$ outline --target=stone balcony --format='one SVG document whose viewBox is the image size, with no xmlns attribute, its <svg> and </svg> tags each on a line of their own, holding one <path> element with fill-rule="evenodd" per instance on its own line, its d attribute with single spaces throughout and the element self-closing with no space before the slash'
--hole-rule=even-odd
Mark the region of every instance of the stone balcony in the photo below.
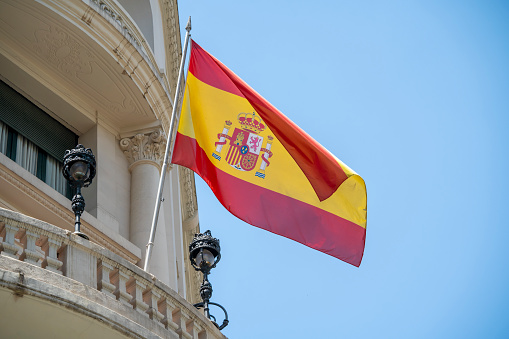
<svg viewBox="0 0 509 339">
<path fill-rule="evenodd" d="M 127 338 L 170 338 L 203 339 L 225 338 L 213 324 L 181 296 L 150 274 L 117 255 L 94 243 L 76 236 L 69 231 L 19 213 L 0 208 L 0 303 L 2 307 L 0 322 L 3 337 L 66 338 L 73 336 L 77 338 Z"/>
<path fill-rule="evenodd" d="M 162 126 L 164 131 L 169 130 L 175 86 L 177 80 L 181 54 L 178 15 L 176 1 L 161 1 L 161 22 L 159 44 L 164 47 L 156 54 L 145 40 L 140 28 L 124 8 L 116 0 L 50 0 L 32 1 L 2 0 L 0 4 L 0 68 L 2 76 L 28 97 L 36 99 L 38 105 L 47 109 L 49 114 L 59 121 L 63 121 L 81 136 L 99 122 L 112 133 L 118 137 L 131 134 L 140 129 Z"/>
</svg>

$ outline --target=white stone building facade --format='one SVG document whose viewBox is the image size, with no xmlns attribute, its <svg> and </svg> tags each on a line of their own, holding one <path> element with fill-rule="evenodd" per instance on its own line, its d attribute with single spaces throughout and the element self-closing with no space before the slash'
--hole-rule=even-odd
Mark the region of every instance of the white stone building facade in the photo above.
<svg viewBox="0 0 509 339">
<path fill-rule="evenodd" d="M 173 165 L 167 174 L 149 275 L 140 268 L 148 240 L 171 115 L 181 53 L 177 0 L 0 0 L 0 305 L 0 329 L 12 337 L 64 338 L 72 335 L 78 338 L 99 337 L 223 338 L 222 334 L 190 304 L 198 301 L 199 276 L 189 265 L 188 244 L 199 230 L 194 175 L 188 170 Z M 73 148 L 78 143 L 92 149 L 97 161 L 97 174 L 91 186 L 83 189 L 86 205 L 81 228 L 90 241 L 72 235 L 74 220 L 70 199 L 72 194 L 61 174 L 63 150 Z"/>
</svg>

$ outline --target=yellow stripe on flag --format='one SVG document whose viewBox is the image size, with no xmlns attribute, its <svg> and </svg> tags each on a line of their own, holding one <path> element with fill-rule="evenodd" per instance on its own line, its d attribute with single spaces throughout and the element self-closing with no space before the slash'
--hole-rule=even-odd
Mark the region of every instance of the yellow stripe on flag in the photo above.
<svg viewBox="0 0 509 339">
<path fill-rule="evenodd" d="M 338 160 L 338 162 L 347 174 L 348 178 L 330 198 L 320 202 L 309 182 L 295 162 L 278 140 L 274 137 L 270 150 L 273 155 L 269 160 L 271 164 L 266 167 L 264 179 L 255 176 L 255 171 L 241 171 L 232 167 L 224 160 L 219 161 L 212 155 L 216 148 L 215 143 L 219 140 L 217 135 L 222 133 L 226 121 L 231 121 L 230 136 L 235 128 L 241 128 L 237 118 L 240 113 L 253 113 L 254 109 L 246 99 L 211 86 L 197 79 L 193 74 L 189 72 L 178 132 L 196 140 L 199 145 L 213 164 L 223 171 L 242 180 L 275 192 L 291 197 L 329 212 L 354 223 L 364 228 L 366 227 L 366 198 L 364 181 L 349 168 Z M 274 136 L 270 129 L 266 129 L 258 134 L 263 137 L 263 146 L 266 146 L 268 136 Z M 221 152 L 222 157 L 226 158 L 230 141 L 226 139 L 226 143 Z M 254 169 L 259 169 L 262 161 L 259 155 Z M 189 99 L 192 92 L 192 100 Z"/>
</svg>

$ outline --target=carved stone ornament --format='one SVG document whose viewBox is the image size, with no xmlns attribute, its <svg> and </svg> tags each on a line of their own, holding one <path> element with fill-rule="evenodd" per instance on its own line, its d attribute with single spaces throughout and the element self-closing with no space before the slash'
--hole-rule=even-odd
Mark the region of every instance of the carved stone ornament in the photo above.
<svg viewBox="0 0 509 339">
<path fill-rule="evenodd" d="M 51 26 L 49 30 L 40 29 L 35 32 L 35 36 L 36 40 L 34 44 L 34 48 L 40 56 L 44 58 L 55 67 L 71 76 L 76 76 L 80 73 L 85 74 L 92 74 L 92 69 L 91 64 L 94 60 L 93 54 L 85 48 L 75 39 L 61 29 Z"/>
<path fill-rule="evenodd" d="M 194 180 L 194 172 L 187 168 L 181 167 L 179 170 L 182 196 L 182 200 L 186 209 L 183 210 L 184 214 L 184 220 L 194 217 L 197 209 L 197 203 L 196 192 Z"/>
<path fill-rule="evenodd" d="M 138 162 L 143 161 L 150 161 L 155 163 L 160 166 L 161 166 L 164 159 L 164 155 L 166 146 L 166 141 L 161 130 L 159 130 L 145 134 L 141 133 L 129 138 L 123 138 L 120 142 L 120 146 L 128 160 L 131 167 Z"/>
</svg>

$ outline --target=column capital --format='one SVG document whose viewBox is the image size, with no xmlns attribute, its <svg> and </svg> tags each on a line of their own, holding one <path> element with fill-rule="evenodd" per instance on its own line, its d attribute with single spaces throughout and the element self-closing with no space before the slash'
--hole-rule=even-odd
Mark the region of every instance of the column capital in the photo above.
<svg viewBox="0 0 509 339">
<path fill-rule="evenodd" d="M 151 163 L 160 169 L 161 168 L 164 157 L 166 145 L 166 140 L 161 129 L 157 129 L 157 130 L 145 133 L 139 133 L 131 137 L 127 137 L 120 140 L 120 146 L 129 163 L 129 168 L 130 170 L 135 166 L 144 163 Z"/>
</svg>

